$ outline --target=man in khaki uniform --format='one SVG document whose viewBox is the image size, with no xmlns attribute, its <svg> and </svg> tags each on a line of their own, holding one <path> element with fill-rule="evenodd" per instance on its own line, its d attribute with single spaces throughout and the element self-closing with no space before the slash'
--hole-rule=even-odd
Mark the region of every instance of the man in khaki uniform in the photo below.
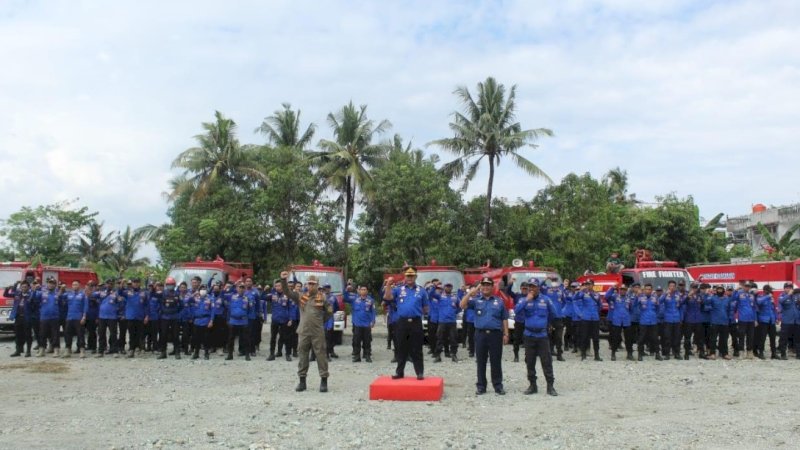
<svg viewBox="0 0 800 450">
<path fill-rule="evenodd" d="M 325 297 L 318 289 L 318 280 L 316 276 L 309 276 L 306 282 L 307 292 L 298 292 L 289 289 L 287 280 L 290 273 L 283 271 L 280 276 L 283 289 L 291 299 L 299 305 L 300 317 L 300 323 L 297 332 L 299 336 L 298 350 L 299 354 L 299 364 L 298 375 L 300 379 L 296 392 L 306 391 L 306 378 L 309 367 L 309 354 L 312 348 L 316 356 L 317 364 L 321 379 L 320 392 L 328 392 L 327 381 L 329 375 L 324 325 L 327 319 L 332 313 L 332 308 L 327 303 Z"/>
</svg>

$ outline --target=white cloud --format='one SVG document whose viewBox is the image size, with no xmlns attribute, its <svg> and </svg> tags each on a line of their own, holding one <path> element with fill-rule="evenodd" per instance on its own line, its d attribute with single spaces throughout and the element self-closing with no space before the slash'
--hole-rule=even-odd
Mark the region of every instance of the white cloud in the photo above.
<svg viewBox="0 0 800 450">
<path fill-rule="evenodd" d="M 629 1 L 531 2 L 521 1 L 495 2 L 166 2 L 23 2 L 0 5 L 0 58 L 7 62 L 0 74 L 0 170 L 1 217 L 22 206 L 78 197 L 112 227 L 164 222 L 166 205 L 159 194 L 166 189 L 171 158 L 192 144 L 192 138 L 217 108 L 238 122 L 243 142 L 261 142 L 251 131 L 285 100 L 302 109 L 304 118 L 320 125 L 319 137 L 327 137 L 325 115 L 348 101 L 368 104 L 372 119 L 390 118 L 396 131 L 419 146 L 448 134 L 448 117 L 458 105 L 451 92 L 457 84 L 471 87 L 491 74 L 507 85 L 518 83 L 518 118 L 525 127 L 551 127 L 557 134 L 528 155 L 556 180 L 571 171 L 600 174 L 617 165 L 629 170 L 632 190 L 645 200 L 670 191 L 694 195 L 704 216 L 747 212 L 751 203 L 788 203 L 800 200 L 794 168 L 800 161 L 795 143 L 800 100 L 799 3 L 791 1 Z M 529 196 L 543 184 L 504 164 L 494 192 L 505 197 Z M 485 189 L 486 173 L 479 174 L 468 194 L 477 195 Z"/>
</svg>

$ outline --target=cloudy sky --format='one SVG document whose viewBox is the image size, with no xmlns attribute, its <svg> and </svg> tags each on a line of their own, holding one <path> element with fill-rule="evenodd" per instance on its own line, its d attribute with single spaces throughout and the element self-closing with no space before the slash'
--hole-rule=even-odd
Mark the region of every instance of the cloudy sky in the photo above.
<svg viewBox="0 0 800 450">
<path fill-rule="evenodd" d="M 148 1 L 2 0 L 0 8 L 0 218 L 22 207 L 78 197 L 113 228 L 165 222 L 166 203 L 161 195 L 172 175 L 168 166 L 177 153 L 194 144 L 192 138 L 218 109 L 238 122 L 242 142 L 263 142 L 252 130 L 285 101 L 302 110 L 302 119 L 320 124 L 317 138 L 330 137 L 323 118 L 349 100 L 368 105 L 371 118 L 391 120 L 395 132 L 419 145 L 448 135 L 449 114 L 459 106 L 451 93 L 457 85 L 473 86 L 490 74 L 507 85 L 518 84 L 518 119 L 525 128 L 549 127 L 557 134 L 526 154 L 557 181 L 571 171 L 599 176 L 617 165 L 629 171 L 631 191 L 646 201 L 668 192 L 694 196 L 705 218 L 720 212 L 735 215 L 746 213 L 753 203 L 784 204 L 800 201 L 800 147 L 800 2 L 793 0 L 703 1 L 699 0 L 467 1 Z M 507 165 L 494 190 L 501 196 L 529 198 L 544 185 Z M 477 195 L 485 189 L 486 172 L 479 175 L 467 195 Z"/>
</svg>

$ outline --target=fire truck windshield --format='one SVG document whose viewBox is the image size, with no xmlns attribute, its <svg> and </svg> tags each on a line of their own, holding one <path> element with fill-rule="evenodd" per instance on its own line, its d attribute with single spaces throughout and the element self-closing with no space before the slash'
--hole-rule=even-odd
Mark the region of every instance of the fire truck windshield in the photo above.
<svg viewBox="0 0 800 450">
<path fill-rule="evenodd" d="M 331 293 L 339 294 L 343 292 L 344 283 L 343 276 L 340 272 L 312 271 L 296 270 L 293 273 L 297 280 L 305 284 L 309 276 L 313 275 L 317 277 L 320 287 L 326 284 L 331 284 Z"/>
<path fill-rule="evenodd" d="M 644 270 L 639 272 L 639 279 L 638 281 L 642 287 L 646 284 L 651 284 L 655 290 L 659 286 L 666 290 L 668 282 L 672 280 L 678 283 L 682 280 L 685 282 L 688 288 L 691 281 L 690 277 L 687 271 L 680 269 L 666 269 L 662 270 L 658 269 L 652 270 Z"/>
<path fill-rule="evenodd" d="M 22 281 L 23 276 L 23 272 L 20 268 L 20 270 L 0 270 L 0 287 L 3 288 L 7 287 L 12 286 L 16 283 Z"/>
<path fill-rule="evenodd" d="M 554 272 L 536 271 L 531 271 L 529 272 L 513 272 L 509 275 L 508 279 L 514 278 L 513 289 L 514 292 L 520 292 L 521 284 L 524 280 L 526 282 L 533 278 L 540 282 L 543 280 L 555 278 L 557 283 L 559 286 L 562 282 L 560 275 Z"/>
<path fill-rule="evenodd" d="M 214 276 L 215 281 L 219 280 L 225 282 L 225 276 L 221 270 L 200 268 L 186 268 L 180 267 L 171 269 L 168 276 L 174 278 L 177 284 L 185 281 L 189 286 L 191 283 L 191 279 L 196 276 L 198 276 L 202 279 L 201 284 L 206 285 L 211 277 Z"/>
<path fill-rule="evenodd" d="M 465 284 L 463 274 L 458 271 L 452 270 L 430 271 L 425 270 L 423 271 L 419 271 L 417 276 L 416 283 L 421 286 L 423 286 L 428 282 L 434 279 L 438 279 L 442 285 L 449 283 L 453 284 L 453 289 L 456 290 L 460 289 Z"/>
</svg>

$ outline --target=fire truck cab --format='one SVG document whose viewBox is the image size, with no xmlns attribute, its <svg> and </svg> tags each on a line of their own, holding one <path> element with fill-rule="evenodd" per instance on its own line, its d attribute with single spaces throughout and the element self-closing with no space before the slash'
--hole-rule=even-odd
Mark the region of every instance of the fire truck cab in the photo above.
<svg viewBox="0 0 800 450">
<path fill-rule="evenodd" d="M 489 265 L 475 268 L 464 269 L 465 278 L 469 285 L 477 283 L 484 277 L 493 278 L 496 293 L 504 302 L 506 307 L 509 311 L 509 318 L 508 325 L 509 329 L 513 329 L 515 324 L 514 299 L 506 292 L 508 285 L 512 287 L 512 292 L 520 292 L 522 282 L 526 282 L 533 278 L 539 281 L 550 280 L 552 284 L 559 285 L 563 282 L 560 275 L 555 269 L 536 266 L 532 260 L 524 264 L 521 259 L 515 259 L 510 266 L 494 268 Z"/>
<path fill-rule="evenodd" d="M 311 275 L 318 277 L 320 287 L 326 284 L 331 285 L 331 293 L 336 296 L 338 304 L 338 311 L 333 315 L 334 323 L 333 327 L 334 333 L 334 337 L 337 343 L 341 343 L 342 333 L 346 327 L 347 317 L 343 295 L 346 287 L 343 272 L 341 268 L 326 266 L 319 262 L 321 261 L 314 260 L 311 265 L 293 265 L 290 269 L 290 276 L 304 284 Z"/>
<path fill-rule="evenodd" d="M 791 283 L 795 289 L 800 287 L 800 259 L 792 261 L 771 261 L 755 262 L 746 260 L 729 263 L 718 263 L 691 265 L 687 269 L 693 278 L 699 282 L 736 288 L 740 280 L 754 281 L 760 293 L 767 284 L 772 287 L 776 302 L 784 288 L 784 283 Z"/>
<path fill-rule="evenodd" d="M 587 280 L 594 281 L 594 291 L 603 294 L 601 298 L 602 304 L 600 315 L 600 331 L 608 332 L 610 328 L 607 318 L 608 312 L 608 305 L 605 299 L 604 294 L 612 287 L 624 284 L 630 286 L 635 283 L 639 283 L 642 287 L 646 284 L 652 284 L 654 290 L 659 287 L 666 288 L 669 281 L 679 282 L 683 280 L 688 287 L 692 280 L 689 273 L 686 269 L 678 267 L 678 263 L 674 261 L 658 261 L 653 259 L 652 254 L 649 250 L 636 250 L 636 262 L 634 268 L 624 268 L 618 273 L 608 273 L 586 274 L 580 277 L 576 281 L 581 283 Z"/>
<path fill-rule="evenodd" d="M 174 278 L 177 284 L 185 281 L 188 284 L 193 277 L 200 276 L 202 284 L 207 284 L 212 278 L 216 281 L 229 282 L 235 282 L 253 276 L 253 269 L 252 264 L 248 263 L 226 261 L 219 257 L 210 261 L 205 261 L 199 258 L 192 262 L 177 263 L 169 270 L 168 277 Z"/>
<path fill-rule="evenodd" d="M 31 282 L 38 280 L 42 283 L 51 278 L 56 280 L 59 284 L 63 283 L 68 285 L 77 280 L 83 287 L 90 281 L 97 283 L 98 279 L 97 274 L 92 269 L 84 268 L 74 268 L 55 266 L 47 266 L 40 264 L 34 266 L 29 262 L 1 262 L 0 267 L 0 300 L 0 332 L 13 332 L 13 323 L 9 318 L 13 305 L 13 296 L 5 296 L 6 287 L 16 289 L 19 283 L 24 280 Z"/>
</svg>

